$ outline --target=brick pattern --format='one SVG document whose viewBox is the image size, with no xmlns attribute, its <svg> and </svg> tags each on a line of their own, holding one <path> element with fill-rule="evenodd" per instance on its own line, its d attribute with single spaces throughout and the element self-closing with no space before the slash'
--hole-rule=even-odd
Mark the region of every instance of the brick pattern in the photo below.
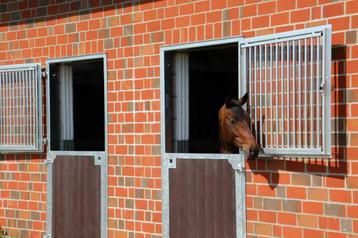
<svg viewBox="0 0 358 238">
<path fill-rule="evenodd" d="M 182 0 L 153 0 L 131 1 L 106 0 L 62 1 L 53 0 L 23 1 L 5 0 L 0 5 L 0 54 L 1 64 L 40 62 L 45 66 L 45 59 L 106 52 L 108 59 L 108 114 L 109 188 L 108 213 L 109 237 L 160 237 L 162 227 L 161 222 L 160 114 L 159 69 L 159 50 L 161 46 L 241 35 L 248 37 L 286 31 L 331 23 L 333 27 L 332 99 L 333 155 L 331 160 L 314 159 L 306 160 L 293 158 L 252 161 L 247 164 L 247 193 L 248 237 L 355 237 L 358 232 L 358 135 L 357 131 L 358 79 L 358 60 L 357 30 L 358 26 L 357 1 L 301 0 L 202 0 L 198 1 Z M 0 159 L 0 225 L 13 237 L 41 237 L 45 229 L 46 182 L 46 169 L 43 163 L 45 156 L 4 155 Z"/>
</svg>

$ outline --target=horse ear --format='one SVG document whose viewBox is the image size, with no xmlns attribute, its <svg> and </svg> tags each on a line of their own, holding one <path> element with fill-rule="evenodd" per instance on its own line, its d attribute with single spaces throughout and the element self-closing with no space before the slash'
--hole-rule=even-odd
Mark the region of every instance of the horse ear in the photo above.
<svg viewBox="0 0 358 238">
<path fill-rule="evenodd" d="M 237 101 L 238 100 L 233 99 L 232 97 L 228 96 L 227 98 L 226 96 L 225 104 L 226 108 L 230 108 L 236 106 L 238 106 L 239 105 Z"/>
<path fill-rule="evenodd" d="M 246 94 L 238 100 L 240 101 L 237 103 L 241 106 L 245 104 L 247 102 L 248 98 L 248 93 L 244 93 Z"/>
</svg>

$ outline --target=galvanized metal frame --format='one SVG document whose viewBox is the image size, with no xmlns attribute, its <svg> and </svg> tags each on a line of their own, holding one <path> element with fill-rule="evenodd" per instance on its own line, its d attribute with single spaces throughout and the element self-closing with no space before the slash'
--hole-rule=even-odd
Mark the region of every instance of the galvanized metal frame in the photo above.
<svg viewBox="0 0 358 238">
<path fill-rule="evenodd" d="M 53 227 L 52 220 L 52 204 L 53 198 L 52 183 L 53 163 L 57 156 L 93 156 L 95 165 L 101 166 L 101 234 L 101 238 L 107 238 L 108 234 L 108 213 L 107 209 L 108 197 L 108 134 L 107 97 L 107 58 L 106 54 L 97 54 L 93 55 L 87 55 L 83 56 L 52 59 L 48 59 L 46 62 L 47 66 L 46 71 L 49 77 L 49 69 L 50 64 L 80 61 L 95 59 L 103 59 L 104 85 L 104 114 L 105 142 L 105 151 L 52 151 L 51 148 L 50 132 L 51 134 L 50 121 L 50 95 L 49 91 L 50 81 L 48 77 L 46 84 L 47 89 L 46 92 L 47 114 L 47 138 L 48 143 L 47 148 L 47 156 L 45 163 L 47 166 L 47 202 L 46 233 L 43 238 L 52 238 Z"/>
<path fill-rule="evenodd" d="M 271 51 L 270 56 L 271 63 L 270 68 L 272 74 L 272 46 L 276 47 L 275 62 L 276 60 L 276 75 L 275 79 L 277 88 L 278 78 L 281 82 L 281 105 L 277 104 L 278 99 L 277 92 L 271 92 L 276 94 L 276 110 L 281 109 L 281 115 L 278 117 L 278 111 L 276 111 L 276 147 L 269 147 L 263 148 L 263 153 L 259 156 L 295 156 L 304 157 L 308 156 L 323 157 L 329 157 L 331 154 L 331 118 L 330 98 L 331 84 L 330 79 L 331 57 L 331 25 L 326 25 L 317 27 L 275 34 L 244 39 L 239 44 L 240 76 L 239 91 L 242 95 L 246 90 L 246 82 L 249 77 L 249 93 L 251 96 L 251 90 L 252 80 L 254 85 L 253 89 L 254 99 L 251 106 L 253 114 L 254 124 L 261 120 L 256 114 L 262 115 L 262 80 L 264 76 L 266 81 L 266 47 L 268 44 Z M 295 49 L 295 41 L 304 42 L 304 54 L 305 66 L 303 74 L 304 90 L 308 90 L 307 86 L 308 82 L 310 83 L 309 90 L 310 116 L 307 117 L 307 97 L 304 102 L 304 116 L 303 121 L 310 120 L 310 131 L 307 131 L 306 121 L 302 123 L 299 115 L 299 125 L 297 129 L 295 116 L 296 106 L 295 96 L 294 95 L 290 103 L 290 95 L 292 90 L 295 95 L 295 83 L 293 83 L 293 90 L 290 85 L 291 77 L 296 77 L 295 70 L 296 66 Z M 301 124 L 306 124 L 303 128 L 305 134 L 307 138 L 304 145 L 292 146 L 290 138 L 293 132 L 292 140 L 296 145 L 296 131 L 301 130 Z M 262 76 L 262 48 L 265 48 L 265 69 L 264 67 L 265 74 Z M 315 53 L 313 53 L 314 39 L 317 40 L 317 46 L 319 38 L 322 38 L 322 44 L 315 49 Z M 284 113 L 284 105 L 293 103 L 293 118 L 290 118 L 290 110 L 291 106 L 286 106 L 287 112 Z M 284 121 L 290 129 L 290 120 L 293 120 L 292 125 L 292 132 L 289 128 L 287 135 L 284 129 Z M 313 89 L 313 80 L 319 76 L 323 77 L 321 82 L 316 81 L 316 90 Z M 278 127 L 281 127 L 282 137 L 282 141 L 278 145 Z M 310 69 L 310 75 L 307 74 L 307 57 L 310 57 L 309 65 Z M 272 136 L 274 127 L 270 126 L 271 142 L 274 145 Z M 264 134 L 262 129 L 259 135 L 261 144 Z M 290 73 L 291 63 L 290 65 L 291 58 L 293 62 L 293 74 Z M 310 145 L 307 147 L 308 133 L 310 133 Z M 299 47 L 299 62 L 301 62 L 301 47 Z M 299 69 L 299 81 L 301 86 L 301 69 Z M 320 62 L 320 46 L 322 46 L 322 57 Z M 254 62 L 251 62 L 251 54 L 253 50 Z M 247 77 L 246 73 L 247 63 L 249 68 L 249 72 Z M 319 118 L 319 110 L 322 110 L 322 118 Z M 314 97 L 316 98 L 316 105 L 312 104 Z M 305 57 L 308 48 L 310 56 Z M 278 64 L 278 55 L 281 55 L 279 66 Z M 314 125 L 317 125 L 316 131 L 312 130 Z M 272 115 L 273 106 L 272 102 L 270 106 Z M 313 114 L 314 107 L 316 107 L 316 115 Z M 279 121 L 277 118 L 281 118 L 281 125 L 278 125 Z M 249 62 L 247 62 L 247 53 L 248 48 Z M 284 87 L 288 88 L 288 92 L 284 92 Z M 273 78 L 270 73 L 271 86 Z M 301 98 L 301 91 L 299 91 L 299 101 Z M 257 114 L 257 106 L 261 112 Z M 307 40 L 310 40 L 309 45 L 307 48 Z M 312 73 L 316 66 L 317 72 Z M 281 52 L 278 52 L 278 47 L 281 47 Z M 322 135 L 322 141 L 320 141 L 320 132 Z M 278 77 L 278 71 L 280 71 L 280 77 Z M 286 52 L 282 51 L 285 46 Z M 255 52 L 258 47 L 259 53 Z M 318 93 L 319 87 L 322 92 Z M 268 110 L 266 104 L 264 109 Z M 292 45 L 292 52 L 289 51 Z M 256 63 L 259 58 L 259 65 Z M 259 100 L 256 99 L 259 93 Z M 267 130 L 267 123 L 264 128 Z M 302 90 L 300 85 L 298 90 Z M 301 104 L 297 102 L 300 108 Z M 316 136 L 312 137 L 315 132 Z M 321 124 L 318 122 L 322 120 Z"/>
<path fill-rule="evenodd" d="M 165 142 L 165 61 L 165 53 L 172 51 L 186 51 L 195 48 L 211 46 L 218 46 L 226 44 L 239 43 L 242 39 L 242 37 L 236 37 L 234 38 L 230 38 L 194 43 L 171 46 L 163 47 L 160 50 L 160 81 L 161 103 L 161 153 L 162 175 L 162 215 L 163 227 L 162 234 L 164 238 L 169 238 L 169 227 L 170 223 L 169 208 L 169 169 L 175 169 L 177 159 L 215 159 L 228 160 L 235 171 L 235 185 L 236 195 L 235 199 L 236 203 L 236 238 L 242 238 L 246 237 L 246 210 L 245 171 L 245 154 L 202 154 L 180 153 L 166 153 Z"/>
<path fill-rule="evenodd" d="M 36 140 L 33 146 L 0 146 L 0 153 L 23 153 L 27 152 L 32 153 L 39 153 L 43 151 L 42 125 L 42 78 L 41 65 L 37 63 L 29 64 L 6 65 L 0 66 L 0 71 L 7 71 L 12 72 L 17 71 L 20 69 L 35 69 L 35 75 L 37 83 L 37 87 L 35 89 L 37 94 L 36 97 L 37 102 L 36 107 L 37 111 L 35 113 L 37 117 L 37 122 L 34 123 L 35 128 L 36 132 Z M 1 96 L 1 90 L 0 93 Z"/>
</svg>

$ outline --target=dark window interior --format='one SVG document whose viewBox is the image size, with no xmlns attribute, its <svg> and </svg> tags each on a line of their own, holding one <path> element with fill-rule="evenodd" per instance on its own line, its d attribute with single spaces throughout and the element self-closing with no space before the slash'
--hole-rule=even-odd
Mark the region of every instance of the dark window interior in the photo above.
<svg viewBox="0 0 358 238">
<path fill-rule="evenodd" d="M 238 96 L 238 49 L 236 45 L 228 45 L 217 47 L 203 48 L 192 50 L 189 52 L 189 140 L 184 142 L 187 146 L 173 147 L 174 140 L 172 136 L 174 127 L 172 120 L 173 104 L 170 95 L 173 86 L 172 77 L 171 61 L 174 60 L 172 56 L 176 52 L 170 52 L 166 54 L 165 61 L 166 69 L 165 73 L 166 89 L 166 152 L 183 153 L 219 153 L 219 142 L 218 111 L 224 103 L 226 97 L 230 95 L 234 97 Z"/>
<path fill-rule="evenodd" d="M 65 142 L 61 140 L 61 129 L 60 104 L 65 99 L 61 98 L 58 80 L 62 79 L 59 69 L 60 64 L 54 64 L 50 65 L 50 99 L 51 121 L 51 150 L 90 151 L 105 151 L 105 145 L 104 104 L 104 79 L 103 60 L 79 61 L 71 62 L 73 91 L 73 139 Z"/>
</svg>

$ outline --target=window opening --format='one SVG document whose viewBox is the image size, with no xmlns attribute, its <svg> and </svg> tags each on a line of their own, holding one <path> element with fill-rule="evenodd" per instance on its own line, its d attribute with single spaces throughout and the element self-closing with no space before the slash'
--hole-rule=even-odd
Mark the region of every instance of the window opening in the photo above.
<svg viewBox="0 0 358 238">
<path fill-rule="evenodd" d="M 165 67 L 166 123 L 166 152 L 171 153 L 219 153 L 220 146 L 219 141 L 218 112 L 220 108 L 225 102 L 225 98 L 229 95 L 237 97 L 238 93 L 238 49 L 237 44 L 227 44 L 213 47 L 204 47 L 181 51 L 168 51 L 165 55 Z"/>
<path fill-rule="evenodd" d="M 74 151 L 104 151 L 105 141 L 104 112 L 104 80 L 103 59 L 91 60 L 77 61 L 62 63 L 54 63 L 50 64 L 50 72 L 51 78 L 50 85 L 51 135 L 51 150 Z"/>
</svg>

